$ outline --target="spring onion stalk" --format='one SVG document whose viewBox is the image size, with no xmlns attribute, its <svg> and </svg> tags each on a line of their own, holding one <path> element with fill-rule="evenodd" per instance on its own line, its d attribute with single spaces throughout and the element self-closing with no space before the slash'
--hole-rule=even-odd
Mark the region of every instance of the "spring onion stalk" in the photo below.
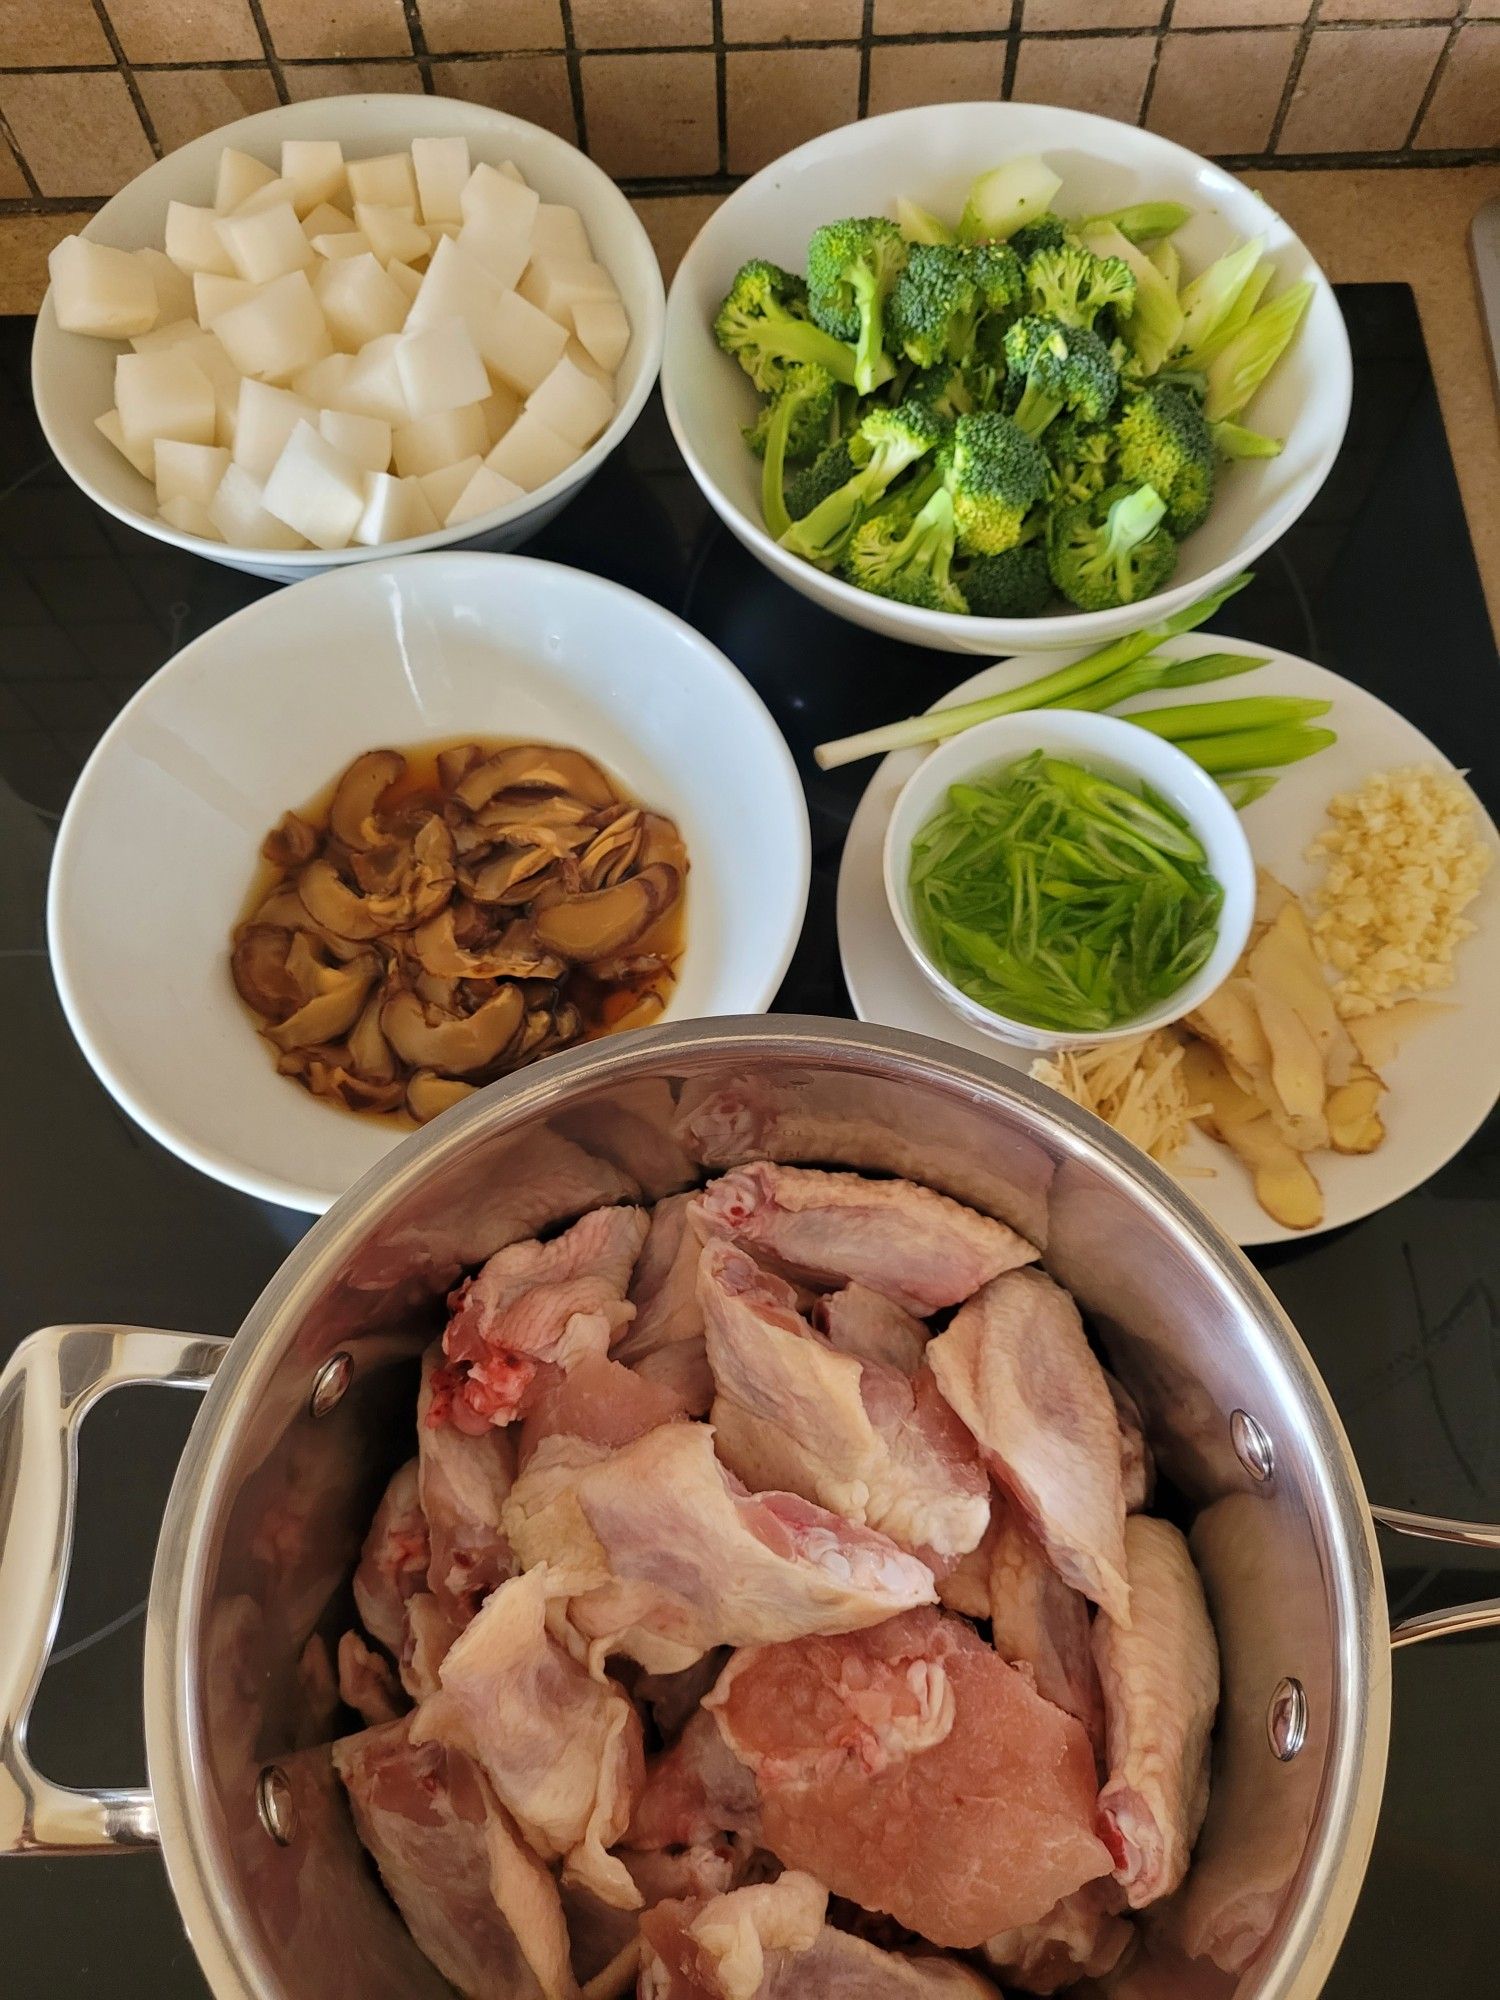
<svg viewBox="0 0 1500 2000">
<path fill-rule="evenodd" d="M 936 710 L 817 746 L 814 755 L 820 769 L 834 769 L 863 758 L 942 741 L 992 717 L 1046 706 L 1114 674 L 1154 651 L 1163 641 L 1196 628 L 1253 579 L 1245 571 L 1204 599 L 1154 624 L 1124 636 L 1084 658 L 1022 686 L 942 710 Z"/>
<path fill-rule="evenodd" d="M 1263 731 L 1303 724 L 1329 712 L 1330 701 L 1289 697 L 1253 697 L 1241 700 L 1180 705 L 1127 713 L 1121 718 L 1170 742 L 1256 731 Z"/>
<path fill-rule="evenodd" d="M 1213 776 L 1235 775 L 1299 761 L 1333 744 L 1337 739 L 1334 730 L 1313 727 L 1281 726 L 1232 732 L 1224 735 L 1178 739 L 1176 746 Z"/>
<path fill-rule="evenodd" d="M 1241 811 L 1274 788 L 1278 781 L 1274 773 L 1262 773 L 1220 778 L 1220 787 L 1235 810 Z"/>
<path fill-rule="evenodd" d="M 1193 211 L 1180 203 L 1165 201 L 1139 203 L 1116 211 L 1090 217 L 1076 226 L 1081 234 L 1093 229 L 1113 226 L 1132 244 L 1141 244 L 1170 235 L 1191 219 Z"/>
<path fill-rule="evenodd" d="M 1143 693 L 1194 686 L 1252 671 L 1268 663 L 1265 657 L 1225 653 L 1204 655 L 1181 661 L 1169 661 L 1153 655 L 1121 670 L 1097 685 L 1048 704 L 1052 707 L 1102 712 Z"/>
</svg>

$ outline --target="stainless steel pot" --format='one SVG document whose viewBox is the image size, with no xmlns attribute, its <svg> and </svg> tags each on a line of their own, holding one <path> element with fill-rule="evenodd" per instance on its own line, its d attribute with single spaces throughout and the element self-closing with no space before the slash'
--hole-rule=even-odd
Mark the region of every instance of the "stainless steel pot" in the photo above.
<svg viewBox="0 0 1500 2000">
<path fill-rule="evenodd" d="M 121 1851 L 159 1840 L 189 1934 L 218 2000 L 422 2000 L 448 1991 L 408 1938 L 357 1847 L 324 1754 L 333 1700 L 316 1634 L 336 1636 L 348 1614 L 347 1578 L 382 1482 L 409 1450 L 416 1353 L 440 1321 L 440 1298 L 458 1267 L 578 1207 L 577 1173 L 633 1174 L 653 1196 L 696 1170 L 762 1154 L 905 1173 L 1002 1216 L 1042 1245 L 1048 1269 L 1087 1307 L 1113 1364 L 1141 1400 L 1160 1463 L 1184 1499 L 1219 1630 L 1225 1673 L 1211 1809 L 1188 1885 L 1154 1913 L 1122 1994 L 1279 1999 L 1318 1992 L 1345 1930 L 1372 1846 L 1387 1754 L 1391 1644 L 1500 1620 L 1500 1600 L 1389 1629 L 1372 1518 L 1346 1438 L 1316 1368 L 1265 1285 L 1172 1182 L 1100 1124 L 1012 1071 L 910 1036 L 812 1019 L 699 1023 L 591 1045 L 495 1087 L 410 1140 L 345 1196 L 297 1247 L 230 1343 L 159 1331 L 93 1326 L 52 1328 L 23 1343 L 0 1381 L 0 1852 Z M 113 1387 L 144 1381 L 208 1391 L 172 1488 L 155 1567 L 145 1638 L 149 1792 L 65 1790 L 37 1773 L 26 1754 L 26 1721 L 60 1611 L 71 1540 L 76 1429 L 91 1404 Z M 1497 1530 L 1379 1511 L 1390 1527 L 1500 1547 Z"/>
</svg>

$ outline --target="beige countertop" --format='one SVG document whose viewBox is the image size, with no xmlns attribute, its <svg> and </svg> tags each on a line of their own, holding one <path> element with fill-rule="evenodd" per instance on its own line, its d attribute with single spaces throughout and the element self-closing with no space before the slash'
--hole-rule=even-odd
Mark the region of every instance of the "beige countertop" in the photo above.
<svg viewBox="0 0 1500 2000">
<path fill-rule="evenodd" d="M 1500 164 L 1463 168 L 1415 168 L 1250 172 L 1246 177 L 1291 223 L 1335 282 L 1405 281 L 1415 293 L 1492 619 L 1500 634 L 1500 409 L 1469 256 L 1469 222 L 1482 203 L 1500 194 Z M 54 241 L 82 224 L 84 215 L 0 217 L 0 313 L 35 311 L 46 284 L 46 254 Z M 668 276 L 714 201 L 707 196 L 646 199 L 636 204 L 655 242 Z"/>
</svg>

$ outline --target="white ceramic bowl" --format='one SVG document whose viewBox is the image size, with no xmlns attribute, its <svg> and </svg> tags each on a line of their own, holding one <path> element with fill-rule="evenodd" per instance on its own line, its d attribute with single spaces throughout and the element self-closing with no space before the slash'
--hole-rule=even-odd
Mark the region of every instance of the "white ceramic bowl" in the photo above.
<svg viewBox="0 0 1500 2000">
<path fill-rule="evenodd" d="M 885 834 L 883 868 L 886 897 L 903 942 L 928 983 L 958 1018 L 995 1041 L 1043 1052 L 1126 1039 L 1165 1026 L 1191 1011 L 1226 979 L 1245 946 L 1254 912 L 1255 864 L 1239 818 L 1217 783 L 1173 744 L 1118 718 L 1084 711 L 1042 710 L 998 717 L 969 729 L 935 747 L 908 779 L 897 798 Z M 1209 870 L 1225 891 L 1215 946 L 1199 972 L 1154 1010 L 1107 1031 L 1087 1034 L 1060 1033 L 997 1015 L 951 983 L 930 958 L 917 928 L 909 882 L 912 841 L 945 802 L 951 785 L 1002 769 L 1038 749 L 1082 764 L 1122 783 L 1147 784 L 1185 816 L 1204 846 Z"/>
<path fill-rule="evenodd" d="M 126 706 L 90 757 L 62 821 L 49 885 L 48 942 L 63 1007 L 87 1058 L 122 1107 L 164 1145 L 206 1173 L 261 1198 L 320 1212 L 402 1138 L 398 1126 L 338 1111 L 279 1074 L 229 980 L 228 940 L 253 880 L 260 840 L 286 809 L 306 802 L 362 750 L 487 734 L 555 741 L 591 752 L 637 796 L 676 818 L 690 855 L 685 947 L 667 1019 L 762 1012 L 774 996 L 800 931 L 809 883 L 809 829 L 800 781 L 778 727 L 737 669 L 693 629 L 652 602 L 597 577 L 526 557 L 446 553 L 369 562 L 251 604 L 178 653 Z"/>
<path fill-rule="evenodd" d="M 669 297 L 663 367 L 664 401 L 676 440 L 707 499 L 738 539 L 772 571 L 816 603 L 862 626 L 914 644 L 971 653 L 1085 649 L 1197 600 L 1257 557 L 1297 519 L 1320 488 L 1337 455 L 1348 418 L 1352 378 L 1348 338 L 1331 288 L 1304 245 L 1257 193 L 1215 165 L 1156 134 L 1087 113 L 1024 103 L 973 103 L 913 108 L 846 126 L 807 143 L 754 175 L 708 219 L 679 267 Z M 850 214 L 888 214 L 901 194 L 944 216 L 957 216 L 973 177 L 1007 158 L 1039 152 L 1062 179 L 1059 210 L 1081 216 L 1148 199 L 1180 200 L 1196 212 L 1176 237 L 1187 273 L 1200 271 L 1237 240 L 1261 234 L 1276 265 L 1272 293 L 1310 277 L 1316 288 L 1297 337 L 1250 408 L 1248 422 L 1287 441 L 1279 458 L 1224 466 L 1211 515 L 1186 541 L 1170 588 L 1135 605 L 1094 613 L 1064 612 L 1033 619 L 990 619 L 910 608 L 855 588 L 782 550 L 762 525 L 758 466 L 740 434 L 757 405 L 753 387 L 736 362 L 716 348 L 711 320 L 740 265 L 754 255 L 802 271 L 808 239 L 818 224 Z"/>
<path fill-rule="evenodd" d="M 459 525 L 398 543 L 338 550 L 266 551 L 233 546 L 178 531 L 156 517 L 154 490 L 97 431 L 94 420 L 112 406 L 114 364 L 123 344 L 61 331 L 48 293 L 38 316 L 32 354 L 32 394 L 47 441 L 69 476 L 102 507 L 147 535 L 243 570 L 282 581 L 391 555 L 458 546 L 513 548 L 548 522 L 628 434 L 654 384 L 661 357 L 664 297 L 659 265 L 643 226 L 617 186 L 577 148 L 530 122 L 467 101 L 411 93 L 337 96 L 289 104 L 233 122 L 180 148 L 138 176 L 85 224 L 83 236 L 127 250 L 162 243 L 167 205 L 172 199 L 211 206 L 219 155 L 230 145 L 276 166 L 283 138 L 337 138 L 352 159 L 407 148 L 416 136 L 464 136 L 474 162 L 514 162 L 546 201 L 575 206 L 587 226 L 595 255 L 614 277 L 631 326 L 631 340 L 617 375 L 617 411 L 606 431 L 574 464 L 532 494 Z"/>
</svg>

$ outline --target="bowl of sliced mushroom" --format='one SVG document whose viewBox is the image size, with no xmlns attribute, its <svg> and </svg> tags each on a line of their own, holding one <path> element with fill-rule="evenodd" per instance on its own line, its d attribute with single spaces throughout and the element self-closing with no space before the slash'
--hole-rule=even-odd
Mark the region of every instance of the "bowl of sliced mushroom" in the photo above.
<svg viewBox="0 0 1500 2000">
<path fill-rule="evenodd" d="M 792 759 L 772 719 L 737 670 L 696 632 L 654 604 L 594 576 L 517 556 L 440 554 L 390 559 L 329 575 L 251 606 L 178 653 L 121 713 L 84 770 L 60 831 L 49 897 L 49 941 L 62 1004 L 84 1052 L 116 1099 L 151 1135 L 205 1172 L 263 1198 L 318 1212 L 420 1124 L 555 1051 L 664 1020 L 763 1011 L 775 993 L 801 926 L 809 871 L 806 810 Z"/>
</svg>

